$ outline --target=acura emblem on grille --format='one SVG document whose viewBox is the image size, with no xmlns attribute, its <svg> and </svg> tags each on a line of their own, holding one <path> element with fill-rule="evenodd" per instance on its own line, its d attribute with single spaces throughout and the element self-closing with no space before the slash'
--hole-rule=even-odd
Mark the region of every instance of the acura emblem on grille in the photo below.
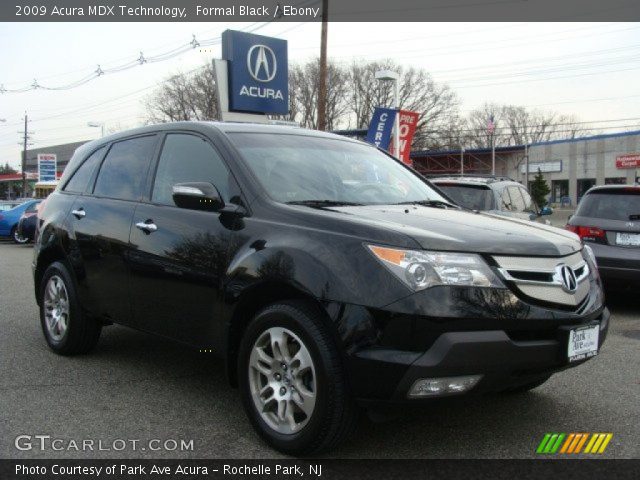
<svg viewBox="0 0 640 480">
<path fill-rule="evenodd" d="M 575 274 L 572 268 L 566 265 L 562 264 L 556 267 L 557 276 L 558 276 L 563 290 L 569 293 L 575 292 L 577 288 L 577 282 Z"/>
</svg>

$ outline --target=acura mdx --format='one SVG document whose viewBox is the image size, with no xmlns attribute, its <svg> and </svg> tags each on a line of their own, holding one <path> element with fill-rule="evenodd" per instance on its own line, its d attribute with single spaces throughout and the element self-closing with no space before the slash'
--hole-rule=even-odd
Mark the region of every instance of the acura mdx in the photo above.
<svg viewBox="0 0 640 480">
<path fill-rule="evenodd" d="M 185 122 L 150 126 L 120 133 L 85 144 L 77 150 L 40 214 L 33 264 L 35 290 L 43 332 L 50 349 L 62 355 L 85 353 L 95 347 L 103 327 L 115 323 L 174 339 L 197 349 L 212 350 L 225 360 L 230 383 L 237 386 L 248 417 L 258 434 L 279 451 L 300 455 L 333 448 L 350 433 L 360 408 L 378 403 L 426 402 L 435 398 L 498 391 L 525 391 L 540 385 L 556 372 L 581 364 L 598 353 L 607 333 L 609 318 L 594 256 L 574 233 L 514 218 L 502 218 L 461 208 L 413 170 L 375 147 L 339 136 L 292 127 L 204 122 Z"/>
</svg>

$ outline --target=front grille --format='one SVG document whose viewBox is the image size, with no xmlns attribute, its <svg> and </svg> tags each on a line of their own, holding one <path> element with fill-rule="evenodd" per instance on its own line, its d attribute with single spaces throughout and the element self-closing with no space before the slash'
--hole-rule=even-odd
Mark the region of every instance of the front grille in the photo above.
<svg viewBox="0 0 640 480">
<path fill-rule="evenodd" d="M 529 299 L 533 299 L 545 304 L 555 304 L 565 308 L 578 309 L 582 308 L 586 303 L 590 287 L 589 282 L 589 267 L 579 251 L 575 253 L 564 257 L 528 257 L 494 256 L 494 260 L 498 266 L 498 270 L 503 279 L 510 285 L 515 292 L 521 294 Z"/>
</svg>

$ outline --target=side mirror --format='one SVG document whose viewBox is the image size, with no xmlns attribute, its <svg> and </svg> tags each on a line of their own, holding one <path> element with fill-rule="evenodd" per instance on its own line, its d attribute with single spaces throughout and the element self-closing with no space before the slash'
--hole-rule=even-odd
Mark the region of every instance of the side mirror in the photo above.
<svg viewBox="0 0 640 480">
<path fill-rule="evenodd" d="M 173 185 L 172 190 L 174 203 L 181 208 L 196 210 L 213 211 L 218 211 L 224 208 L 224 202 L 221 197 L 219 192 L 213 184 L 206 182 L 191 182 L 189 183 L 180 183 Z"/>
<path fill-rule="evenodd" d="M 547 206 L 541 208 L 540 213 L 541 216 L 551 215 L 553 213 L 553 209 Z"/>
</svg>

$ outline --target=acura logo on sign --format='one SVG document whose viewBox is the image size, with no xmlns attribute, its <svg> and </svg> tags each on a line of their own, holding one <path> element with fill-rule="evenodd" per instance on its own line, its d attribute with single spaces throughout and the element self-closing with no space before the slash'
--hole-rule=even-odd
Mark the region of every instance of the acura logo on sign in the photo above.
<svg viewBox="0 0 640 480">
<path fill-rule="evenodd" d="M 274 79 L 277 71 L 277 62 L 275 53 L 272 49 L 264 45 L 254 45 L 249 50 L 247 54 L 247 68 L 252 78 L 261 82 L 269 82 Z"/>
<path fill-rule="evenodd" d="M 560 282 L 562 289 L 569 293 L 575 292 L 577 288 L 577 282 L 575 274 L 572 268 L 566 265 L 558 265 L 556 268 L 556 277 Z"/>
</svg>

